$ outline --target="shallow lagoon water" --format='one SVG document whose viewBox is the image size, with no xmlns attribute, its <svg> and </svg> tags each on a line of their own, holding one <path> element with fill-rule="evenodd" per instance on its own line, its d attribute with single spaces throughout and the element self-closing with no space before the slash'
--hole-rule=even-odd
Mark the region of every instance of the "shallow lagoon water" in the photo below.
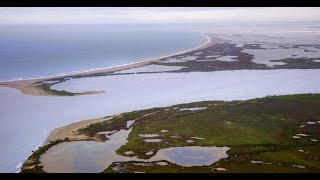
<svg viewBox="0 0 320 180">
<path fill-rule="evenodd" d="M 162 139 L 144 139 L 143 141 L 147 143 L 157 143 L 162 141 Z"/>
<path fill-rule="evenodd" d="M 254 55 L 254 59 L 252 61 L 259 64 L 260 63 L 265 64 L 269 66 L 279 65 L 283 65 L 287 63 L 279 62 L 269 62 L 272 60 L 278 60 L 286 58 L 320 58 L 320 52 L 305 52 L 304 49 L 299 48 L 285 49 L 277 48 L 279 49 L 247 49 L 243 50 L 243 52 Z"/>
<path fill-rule="evenodd" d="M 229 56 L 222 56 L 215 59 L 216 60 L 222 61 L 235 62 L 238 60 L 236 59 L 231 59 L 234 58 L 238 57 L 236 56 L 231 56 L 227 55 Z"/>
<path fill-rule="evenodd" d="M 196 166 L 210 165 L 220 160 L 220 159 L 228 157 L 226 152 L 231 148 L 225 147 L 206 147 L 196 146 L 174 147 L 161 149 L 152 157 L 148 159 L 140 159 L 135 156 L 134 157 L 130 157 L 118 155 L 115 151 L 128 142 L 127 139 L 132 129 L 127 130 L 123 129 L 107 137 L 110 139 L 105 142 L 90 142 L 86 141 L 70 142 L 61 143 L 52 147 L 44 154 L 40 157 L 41 164 L 46 172 L 67 172 L 86 173 L 101 172 L 114 162 L 134 161 L 149 162 L 165 160 L 185 167 Z M 124 153 L 128 155 L 134 154 L 131 150 Z M 153 153 L 152 150 L 150 155 Z"/>
<path fill-rule="evenodd" d="M 141 159 L 134 157 L 128 157 L 115 154 L 113 147 L 112 149 L 113 144 L 108 142 L 102 143 L 82 141 L 84 142 L 75 142 L 63 143 L 55 146 L 48 150 L 40 159 L 45 171 L 51 173 L 58 172 L 71 173 L 69 172 L 84 173 L 94 173 L 101 172 L 114 162 L 136 161 L 145 162 L 149 162 L 165 160 L 172 163 L 185 167 L 198 166 L 208 166 L 228 156 L 226 152 L 231 148 L 225 147 L 206 147 L 196 146 L 174 147 L 162 149 L 159 150 L 156 155 L 148 159 Z"/>
<path fill-rule="evenodd" d="M 127 161 L 135 158 L 126 157 L 118 155 L 114 152 L 127 142 L 127 138 L 132 129 L 131 128 L 128 130 L 121 130 L 117 132 L 110 136 L 106 136 L 111 140 L 104 142 L 91 142 L 87 141 L 71 142 L 62 143 L 52 147 L 42 156 L 41 156 L 40 160 L 46 172 L 75 172 L 79 173 L 94 172 L 101 172 L 108 166 L 113 162 L 118 161 Z"/>
<path fill-rule="evenodd" d="M 190 108 L 184 108 L 178 109 L 181 111 L 192 111 L 203 110 L 207 108 L 208 107 L 194 107 Z"/>
<path fill-rule="evenodd" d="M 231 148 L 227 147 L 211 147 L 191 146 L 187 146 L 183 147 L 173 147 L 162 149 L 160 149 L 154 157 L 150 158 L 150 161 L 159 160 L 166 160 L 172 163 L 178 164 L 178 165 L 186 167 L 197 166 L 210 165 L 218 161 L 223 158 L 227 158 L 228 156 L 226 152 Z"/>
<path fill-rule="evenodd" d="M 0 88 L 0 96 L 1 100 L 0 104 L 1 124 L 0 139 L 1 143 L 0 150 L 0 172 L 15 172 L 19 171 L 20 167 L 16 167 L 27 158 L 33 152 L 30 152 L 36 148 L 44 142 L 51 130 L 58 127 L 78 121 L 88 119 L 101 117 L 136 110 L 207 100 L 242 100 L 270 95 L 278 95 L 304 93 L 320 93 L 320 70 L 242 70 L 237 71 L 198 72 L 186 73 L 169 73 L 139 74 L 73 79 L 53 86 L 54 89 L 64 89 L 75 92 L 95 90 L 104 90 L 107 92 L 100 94 L 69 97 L 57 97 L 33 96 L 21 94 L 18 90 L 9 88 Z"/>
</svg>

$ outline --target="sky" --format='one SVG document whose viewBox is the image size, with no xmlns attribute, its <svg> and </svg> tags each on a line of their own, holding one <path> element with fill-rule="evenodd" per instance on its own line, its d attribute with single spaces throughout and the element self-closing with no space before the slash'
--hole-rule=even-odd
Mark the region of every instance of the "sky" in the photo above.
<svg viewBox="0 0 320 180">
<path fill-rule="evenodd" d="M 112 7 L 64 7 L 0 7 L 0 24 L 97 24 L 120 23 L 184 23 L 207 22 L 239 22 L 243 21 L 250 22 L 266 22 L 289 21 L 320 21 L 320 7 L 229 7 L 225 8 L 215 7 L 134 7 L 122 7 L 118 8 Z"/>
</svg>

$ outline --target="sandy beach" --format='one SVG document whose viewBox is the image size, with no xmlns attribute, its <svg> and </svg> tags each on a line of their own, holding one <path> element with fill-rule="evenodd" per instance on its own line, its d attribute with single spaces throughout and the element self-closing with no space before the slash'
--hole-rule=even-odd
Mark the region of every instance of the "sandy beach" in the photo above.
<svg viewBox="0 0 320 180">
<path fill-rule="evenodd" d="M 158 62 L 166 58 L 172 57 L 173 56 L 180 55 L 205 48 L 210 46 L 215 43 L 212 36 L 209 34 L 200 34 L 206 37 L 207 41 L 199 46 L 175 53 L 157 57 L 146 59 L 131 63 L 115 66 L 102 68 L 79 72 L 60 75 L 44 77 L 24 79 L 22 80 L 14 80 L 10 81 L 0 82 L 0 86 L 14 88 L 19 90 L 24 94 L 40 96 L 51 96 L 53 95 L 39 88 L 39 84 L 43 81 L 48 81 L 57 78 L 64 78 L 81 75 L 82 76 L 86 76 L 93 75 L 101 73 L 111 73 L 117 71 L 125 70 L 139 67 L 148 65 L 155 62 Z"/>
<path fill-rule="evenodd" d="M 87 127 L 88 125 L 96 123 L 105 121 L 109 121 L 116 116 L 109 116 L 111 117 L 100 118 L 94 119 L 84 120 L 66 125 L 61 127 L 59 127 L 51 131 L 48 137 L 44 143 L 42 144 L 45 145 L 49 144 L 50 141 L 55 141 L 55 140 L 68 138 L 72 141 L 85 140 L 102 141 L 99 138 L 95 137 L 90 137 L 84 134 L 77 134 L 77 130 Z M 118 116 L 122 115 L 120 114 L 121 115 L 116 115 Z"/>
</svg>

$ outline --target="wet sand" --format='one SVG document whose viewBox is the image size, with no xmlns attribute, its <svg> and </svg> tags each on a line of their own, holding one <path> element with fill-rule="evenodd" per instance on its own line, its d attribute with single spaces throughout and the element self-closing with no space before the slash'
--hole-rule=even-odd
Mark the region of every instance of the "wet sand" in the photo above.
<svg viewBox="0 0 320 180">
<path fill-rule="evenodd" d="M 193 51 L 200 50 L 208 47 L 215 43 L 212 36 L 208 34 L 202 34 L 208 39 L 205 43 L 193 48 L 189 49 L 179 52 L 159 57 L 152 58 L 131 63 L 117 66 L 102 68 L 91 70 L 68 74 L 52 76 L 36 78 L 32 78 L 21 80 L 17 80 L 2 82 L 0 82 L 0 86 L 14 88 L 19 90 L 24 94 L 40 96 L 53 96 L 50 93 L 43 90 L 39 87 L 39 84 L 44 81 L 48 81 L 59 78 L 66 78 L 76 76 L 94 76 L 103 73 L 112 73 L 116 71 L 126 70 L 128 69 L 135 68 L 143 66 L 148 65 L 155 62 L 160 62 L 166 58 L 192 52 Z"/>
<path fill-rule="evenodd" d="M 109 116 L 111 117 L 93 119 L 85 120 L 73 123 L 60 127 L 57 128 L 52 131 L 51 132 L 46 140 L 43 145 L 45 145 L 49 144 L 50 141 L 55 141 L 55 140 L 68 138 L 72 141 L 86 140 L 101 141 L 99 138 L 95 137 L 90 137 L 84 134 L 77 134 L 77 132 L 78 130 L 88 126 L 89 125 L 94 124 L 99 122 L 108 121 L 109 121 L 116 116 Z M 121 115 L 116 115 L 118 116 L 122 115 L 120 114 Z"/>
</svg>

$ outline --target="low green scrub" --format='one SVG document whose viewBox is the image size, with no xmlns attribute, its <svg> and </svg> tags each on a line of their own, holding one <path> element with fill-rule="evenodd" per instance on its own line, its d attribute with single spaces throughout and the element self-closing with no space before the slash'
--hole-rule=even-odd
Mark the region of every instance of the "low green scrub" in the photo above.
<svg viewBox="0 0 320 180">
<path fill-rule="evenodd" d="M 60 96 L 73 96 L 78 94 L 80 93 L 74 93 L 63 90 L 60 91 L 49 88 L 53 85 L 52 84 L 44 83 L 38 86 L 44 91 L 50 94 Z"/>
<path fill-rule="evenodd" d="M 208 109 L 197 111 L 172 111 L 173 107 L 170 107 L 169 114 L 160 119 L 152 119 L 152 116 L 147 123 L 140 123 L 135 125 L 128 138 L 129 142 L 116 151 L 118 154 L 125 155 L 124 152 L 131 151 L 140 158 L 151 158 L 144 153 L 152 150 L 156 153 L 161 148 L 196 145 L 201 146 L 228 146 L 232 148 L 228 152 L 229 155 L 241 155 L 246 156 L 245 162 L 250 164 L 246 167 L 251 167 L 250 160 L 255 157 L 267 157 L 268 153 L 272 156 L 281 157 L 279 161 L 275 160 L 271 162 L 287 162 L 288 167 L 282 169 L 289 172 L 294 170 L 299 171 L 308 171 L 302 168 L 293 167 L 294 163 L 306 166 L 314 170 L 320 168 L 319 163 L 309 162 L 302 157 L 296 158 L 301 160 L 290 161 L 289 157 L 301 152 L 297 150 L 291 153 L 292 149 L 302 148 L 308 146 L 314 146 L 318 147 L 317 143 L 310 141 L 311 138 L 319 139 L 319 125 L 308 125 L 303 128 L 299 128 L 300 125 L 304 124 L 308 121 L 319 121 L 320 113 L 320 95 L 316 94 L 306 94 L 304 95 L 270 96 L 263 98 L 259 98 L 246 101 L 220 102 L 207 102 L 183 104 L 174 106 L 179 108 L 204 106 Z M 138 134 L 159 134 L 162 141 L 155 143 L 146 143 Z M 296 139 L 291 137 L 299 133 L 304 133 L 311 136 Z M 193 139 L 190 137 L 200 137 L 206 139 Z M 193 143 L 187 143 L 186 140 L 193 140 Z M 265 162 L 273 158 L 264 158 Z M 161 130 L 168 130 L 168 132 L 161 132 Z M 173 136 L 178 136 L 181 138 L 173 138 Z M 287 156 L 282 155 L 284 152 Z M 320 157 L 318 152 L 317 157 Z"/>
</svg>

